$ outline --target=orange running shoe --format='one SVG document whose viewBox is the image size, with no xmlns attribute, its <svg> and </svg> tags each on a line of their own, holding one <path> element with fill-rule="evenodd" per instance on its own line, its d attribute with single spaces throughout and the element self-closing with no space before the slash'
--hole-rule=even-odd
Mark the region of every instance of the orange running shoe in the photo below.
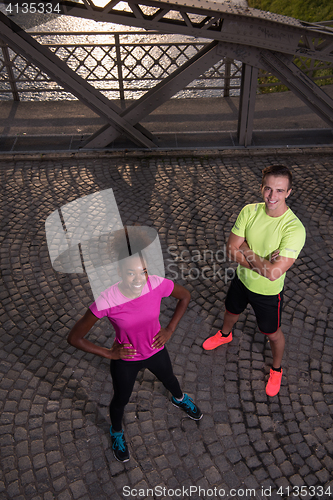
<svg viewBox="0 0 333 500">
<path fill-rule="evenodd" d="M 214 336 L 212 336 L 205 340 L 202 346 L 205 350 L 212 350 L 221 345 L 228 343 L 232 341 L 232 332 L 230 332 L 228 336 L 222 336 L 222 332 L 218 331 Z"/>
<path fill-rule="evenodd" d="M 278 372 L 272 369 L 270 371 L 270 376 L 268 382 L 266 386 L 266 393 L 267 395 L 272 397 L 278 394 L 278 393 L 280 389 L 283 371 L 281 368 L 281 372 Z"/>
</svg>

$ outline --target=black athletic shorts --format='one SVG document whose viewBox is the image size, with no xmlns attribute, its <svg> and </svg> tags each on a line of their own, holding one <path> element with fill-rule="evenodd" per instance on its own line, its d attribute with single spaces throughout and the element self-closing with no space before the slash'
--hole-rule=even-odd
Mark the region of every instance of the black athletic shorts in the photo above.
<svg viewBox="0 0 333 500">
<path fill-rule="evenodd" d="M 264 295 L 255 293 L 246 288 L 236 274 L 231 283 L 226 297 L 225 304 L 226 310 L 231 314 L 237 315 L 243 312 L 249 302 L 252 307 L 255 314 L 259 330 L 263 333 L 268 335 L 276 332 L 281 325 L 281 316 L 283 301 L 283 289 L 278 295 Z"/>
</svg>

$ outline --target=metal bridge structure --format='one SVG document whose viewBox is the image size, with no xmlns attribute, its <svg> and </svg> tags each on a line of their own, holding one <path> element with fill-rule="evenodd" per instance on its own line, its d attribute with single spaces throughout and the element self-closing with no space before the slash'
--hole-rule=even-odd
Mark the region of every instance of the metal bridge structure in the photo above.
<svg viewBox="0 0 333 500">
<path fill-rule="evenodd" d="M 333 100 L 293 62 L 294 56 L 333 63 L 333 29 L 323 24 L 311 24 L 287 17 L 233 4 L 228 1 L 198 0 L 130 0 L 123 2 L 116 0 L 106 1 L 103 6 L 97 5 L 91 0 L 82 0 L 75 2 L 61 0 L 51 4 L 58 7 L 56 13 L 157 31 L 162 34 L 179 34 L 210 41 L 200 51 L 138 99 L 123 109 L 80 76 L 48 48 L 41 44 L 8 17 L 0 12 L 0 38 L 11 48 L 41 69 L 62 87 L 104 119 L 105 125 L 86 141 L 85 148 L 104 148 L 121 136 L 127 137 L 139 147 L 153 149 L 158 148 L 158 140 L 139 122 L 223 58 L 228 57 L 242 62 L 242 75 L 237 132 L 239 145 L 246 146 L 251 143 L 255 105 L 258 71 L 263 68 L 273 74 L 327 124 L 333 128 Z"/>
</svg>

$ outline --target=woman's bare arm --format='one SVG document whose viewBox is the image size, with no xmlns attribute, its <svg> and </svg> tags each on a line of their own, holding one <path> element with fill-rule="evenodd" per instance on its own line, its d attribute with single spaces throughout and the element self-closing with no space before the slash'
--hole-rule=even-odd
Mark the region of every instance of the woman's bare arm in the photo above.
<svg viewBox="0 0 333 500">
<path fill-rule="evenodd" d="M 174 288 L 171 296 L 179 300 L 178 301 L 173 315 L 169 323 L 166 328 L 162 328 L 154 337 L 152 347 L 157 348 L 163 347 L 164 344 L 170 339 L 176 328 L 180 320 L 184 314 L 187 308 L 190 301 L 191 296 L 189 291 L 183 287 L 177 284 L 174 284 Z"/>
<path fill-rule="evenodd" d="M 69 334 L 68 339 L 67 338 L 69 344 L 81 350 L 109 359 L 119 359 L 132 358 L 137 353 L 130 344 L 119 344 L 116 340 L 111 349 L 105 347 L 99 346 L 84 338 L 97 321 L 99 319 L 88 309 L 84 315 L 74 326 Z"/>
</svg>

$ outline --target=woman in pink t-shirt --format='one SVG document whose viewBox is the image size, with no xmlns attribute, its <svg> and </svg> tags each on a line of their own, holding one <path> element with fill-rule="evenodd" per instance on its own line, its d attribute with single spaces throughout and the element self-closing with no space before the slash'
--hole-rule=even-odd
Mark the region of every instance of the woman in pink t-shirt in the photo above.
<svg viewBox="0 0 333 500">
<path fill-rule="evenodd" d="M 130 257 L 122 258 L 127 249 L 119 249 L 119 267 L 118 271 L 121 281 L 104 291 L 90 307 L 82 318 L 75 324 L 68 337 L 68 342 L 81 350 L 101 356 L 111 360 L 110 370 L 113 382 L 114 394 L 110 406 L 111 425 L 110 430 L 113 451 L 116 459 L 123 462 L 129 460 L 129 454 L 122 427 L 124 409 L 131 395 L 137 374 L 141 369 L 148 368 L 172 394 L 172 403 L 185 411 L 192 419 L 199 420 L 202 416 L 201 411 L 187 395 L 183 393 L 173 372 L 171 362 L 165 344 L 174 332 L 190 301 L 190 293 L 183 287 L 161 277 L 148 275 L 147 266 L 141 252 L 147 244 L 143 236 L 138 233 L 131 245 Z M 108 317 L 116 332 L 116 337 L 111 349 L 97 345 L 84 338 L 99 318 Z M 170 295 L 178 300 L 174 313 L 168 325 L 163 329 L 159 322 L 161 299 Z"/>
</svg>

